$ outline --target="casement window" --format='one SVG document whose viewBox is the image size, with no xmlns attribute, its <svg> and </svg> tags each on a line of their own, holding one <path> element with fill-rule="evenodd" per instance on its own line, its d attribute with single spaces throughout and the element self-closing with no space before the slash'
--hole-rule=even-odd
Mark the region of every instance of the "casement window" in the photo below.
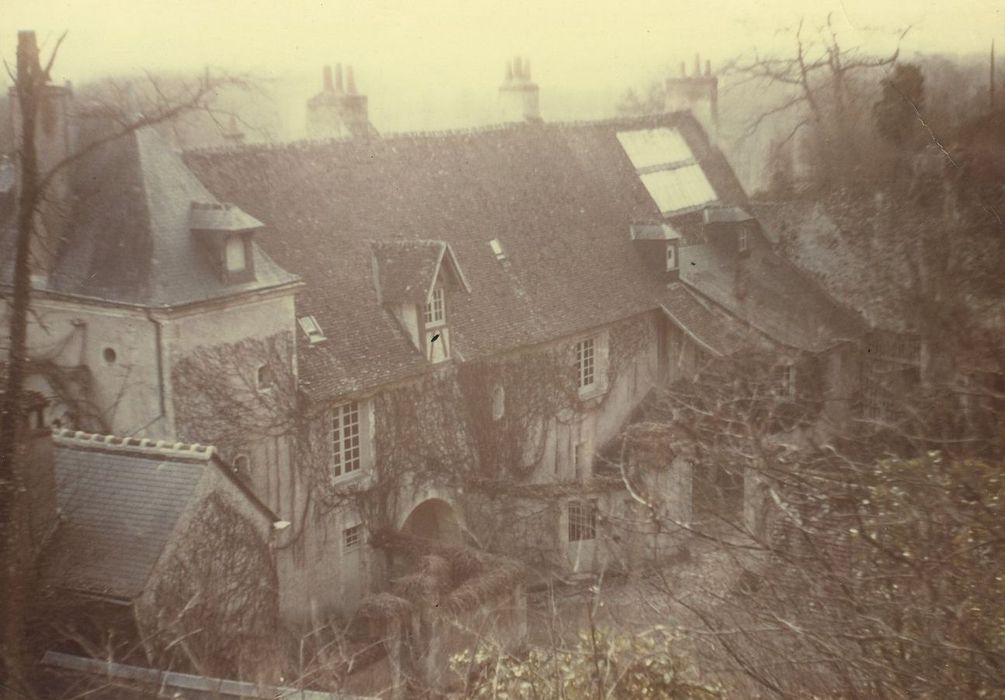
<svg viewBox="0 0 1005 700">
<path fill-rule="evenodd" d="M 450 356 L 450 340 L 449 329 L 446 324 L 445 294 L 443 287 L 435 287 L 429 300 L 425 305 L 424 314 L 426 349 L 427 359 L 434 364 L 448 360 Z"/>
<path fill-rule="evenodd" d="M 360 523 L 343 530 L 343 554 L 347 554 L 359 550 L 362 544 L 363 536 L 363 527 Z"/>
<path fill-rule="evenodd" d="M 792 364 L 784 364 L 776 368 L 776 393 L 780 396 L 787 399 L 794 399 L 796 396 L 796 367 Z"/>
<path fill-rule="evenodd" d="M 246 247 L 243 237 L 239 235 L 231 235 L 227 237 L 225 244 L 225 264 L 227 273 L 242 272 L 247 268 Z"/>
<path fill-rule="evenodd" d="M 750 248 L 750 232 L 745 226 L 738 231 L 738 249 L 741 254 L 749 253 Z"/>
<path fill-rule="evenodd" d="M 593 540 L 596 538 L 596 501 L 571 501 L 568 505 L 568 541 L 573 542 Z"/>
<path fill-rule="evenodd" d="M 425 323 L 427 327 L 433 327 L 445 324 L 445 307 L 444 288 L 438 287 L 433 290 L 431 297 L 425 307 Z"/>
<path fill-rule="evenodd" d="M 359 471 L 362 465 L 361 422 L 361 414 L 359 402 L 353 401 L 336 407 L 331 411 L 330 426 L 332 473 L 334 479 L 343 476 Z"/>
<path fill-rule="evenodd" d="M 593 387 L 596 382 L 596 346 L 595 339 L 589 338 L 577 343 L 575 348 L 577 380 L 579 390 L 585 390 Z"/>
</svg>

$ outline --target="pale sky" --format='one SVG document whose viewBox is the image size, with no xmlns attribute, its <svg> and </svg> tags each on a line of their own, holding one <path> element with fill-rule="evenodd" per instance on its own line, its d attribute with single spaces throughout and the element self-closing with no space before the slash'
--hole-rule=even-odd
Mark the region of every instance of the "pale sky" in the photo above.
<svg viewBox="0 0 1005 700">
<path fill-rule="evenodd" d="M 101 75 L 165 69 L 197 70 L 206 65 L 280 73 L 318 71 L 322 63 L 354 63 L 360 87 L 369 92 L 494 93 L 509 56 L 528 55 L 546 107 L 550 87 L 608 92 L 646 83 L 662 69 L 686 59 L 690 67 L 695 51 L 717 63 L 753 46 L 766 51 L 779 44 L 778 27 L 794 23 L 802 13 L 817 21 L 831 10 L 845 43 L 883 49 L 867 27 L 895 28 L 915 25 L 905 43 L 906 52 L 986 52 L 996 31 L 1005 52 L 1005 0 L 852 0 L 816 2 L 785 0 L 505 0 L 500 2 L 473 0 L 313 0 L 0 0 L 0 55 L 12 64 L 17 29 L 35 29 L 45 48 L 64 30 L 69 31 L 53 78 L 78 82 Z"/>
</svg>

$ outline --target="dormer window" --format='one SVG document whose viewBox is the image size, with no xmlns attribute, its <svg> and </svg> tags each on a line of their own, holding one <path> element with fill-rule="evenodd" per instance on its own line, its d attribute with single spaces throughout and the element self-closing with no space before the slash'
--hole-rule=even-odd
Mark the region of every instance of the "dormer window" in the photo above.
<svg viewBox="0 0 1005 700">
<path fill-rule="evenodd" d="M 255 232 L 263 227 L 262 223 L 250 216 L 234 205 L 215 202 L 192 202 L 189 214 L 189 227 L 200 243 L 225 284 L 236 284 L 250 282 L 255 279 L 254 264 L 252 253 L 252 238 Z"/>
<path fill-rule="evenodd" d="M 247 259 L 245 242 L 242 236 L 238 234 L 227 236 L 225 247 L 225 264 L 227 273 L 237 273 L 244 272 L 247 267 Z"/>
<path fill-rule="evenodd" d="M 445 306 L 444 291 L 442 287 L 438 287 L 433 290 L 430 298 L 425 307 L 425 323 L 427 327 L 439 326 L 445 324 Z"/>
</svg>

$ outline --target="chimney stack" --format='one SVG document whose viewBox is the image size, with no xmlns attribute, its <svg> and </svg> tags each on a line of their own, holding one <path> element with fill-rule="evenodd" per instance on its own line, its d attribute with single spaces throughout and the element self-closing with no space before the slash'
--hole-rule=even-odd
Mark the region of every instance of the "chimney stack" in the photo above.
<svg viewBox="0 0 1005 700">
<path fill-rule="evenodd" d="M 531 81 L 530 64 L 529 59 L 516 57 L 506 64 L 505 79 L 498 91 L 502 122 L 508 123 L 540 120 L 539 105 L 539 86 Z"/>
<path fill-rule="evenodd" d="M 711 73 L 711 60 L 706 60 L 704 74 L 702 73 L 700 53 L 695 53 L 694 68 L 692 75 L 687 75 L 684 61 L 680 65 L 681 77 L 669 78 L 665 81 L 666 111 L 690 111 L 701 125 L 713 143 L 717 141 L 719 124 L 718 113 L 718 78 Z"/>
<path fill-rule="evenodd" d="M 323 68 L 323 91 L 328 92 L 333 92 L 332 74 L 332 70 L 330 65 L 325 65 Z"/>
<path fill-rule="evenodd" d="M 344 84 L 342 64 L 336 63 L 333 77 L 329 67 L 325 66 L 323 91 L 307 101 L 306 131 L 309 138 L 326 139 L 352 137 L 367 138 L 377 134 L 369 122 L 368 107 L 368 97 L 357 93 L 353 69 L 351 65 L 346 66 Z"/>
</svg>

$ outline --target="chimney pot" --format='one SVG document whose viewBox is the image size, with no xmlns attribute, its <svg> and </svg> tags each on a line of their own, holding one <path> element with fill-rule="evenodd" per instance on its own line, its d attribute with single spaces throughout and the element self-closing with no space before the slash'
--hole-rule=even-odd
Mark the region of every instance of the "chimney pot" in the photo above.
<svg viewBox="0 0 1005 700">
<path fill-rule="evenodd" d="M 531 80 L 531 75 L 530 60 L 525 57 L 523 63 L 524 76 L 527 80 Z"/>
<path fill-rule="evenodd" d="M 355 85 L 353 67 L 349 64 L 346 69 L 346 89 L 348 94 L 352 95 L 356 94 L 356 89 Z"/>
<path fill-rule="evenodd" d="M 520 81 L 523 77 L 520 57 L 515 57 L 513 61 L 513 66 L 514 78 Z"/>
<path fill-rule="evenodd" d="M 508 82 L 512 81 L 514 77 L 513 72 L 512 62 L 507 60 L 506 64 L 505 77 L 505 81 Z"/>
<path fill-rule="evenodd" d="M 332 71 L 330 65 L 324 65 L 323 68 L 323 90 L 326 92 L 330 92 L 333 90 L 332 79 Z"/>
<path fill-rule="evenodd" d="M 343 78 L 342 67 L 341 63 L 337 63 L 335 71 L 335 92 L 339 93 L 343 92 Z"/>
<path fill-rule="evenodd" d="M 710 60 L 706 60 L 705 67 L 705 75 L 710 77 L 711 75 L 711 65 Z"/>
<path fill-rule="evenodd" d="M 700 77 L 701 73 L 700 56 L 699 52 L 695 54 L 694 73 L 694 77 Z"/>
<path fill-rule="evenodd" d="M 680 63 L 680 77 L 684 78 L 685 76 L 686 78 L 686 64 L 683 60 Z"/>
</svg>

